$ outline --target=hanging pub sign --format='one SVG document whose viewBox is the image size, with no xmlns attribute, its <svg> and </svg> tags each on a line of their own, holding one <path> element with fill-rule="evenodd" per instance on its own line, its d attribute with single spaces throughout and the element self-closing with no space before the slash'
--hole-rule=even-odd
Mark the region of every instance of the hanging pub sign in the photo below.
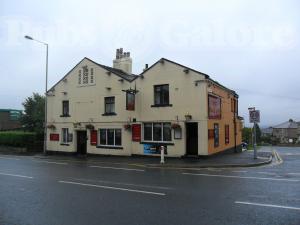
<svg viewBox="0 0 300 225">
<path fill-rule="evenodd" d="M 208 95 L 208 115 L 209 119 L 221 119 L 221 99 L 222 98 L 211 95 Z"/>
<path fill-rule="evenodd" d="M 132 141 L 139 142 L 141 141 L 141 124 L 132 124 Z"/>
</svg>

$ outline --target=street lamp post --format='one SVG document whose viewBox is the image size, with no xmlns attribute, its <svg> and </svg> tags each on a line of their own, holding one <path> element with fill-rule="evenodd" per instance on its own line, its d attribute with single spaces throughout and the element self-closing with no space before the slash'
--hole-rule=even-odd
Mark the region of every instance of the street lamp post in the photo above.
<svg viewBox="0 0 300 225">
<path fill-rule="evenodd" d="M 27 36 L 24 36 L 26 39 L 35 41 L 45 45 L 46 47 L 46 71 L 45 88 L 45 110 L 44 127 L 44 138 L 43 153 L 46 154 L 47 146 L 47 99 L 48 81 L 48 44 L 44 42 L 37 40 L 31 37 L 26 35 Z"/>
</svg>

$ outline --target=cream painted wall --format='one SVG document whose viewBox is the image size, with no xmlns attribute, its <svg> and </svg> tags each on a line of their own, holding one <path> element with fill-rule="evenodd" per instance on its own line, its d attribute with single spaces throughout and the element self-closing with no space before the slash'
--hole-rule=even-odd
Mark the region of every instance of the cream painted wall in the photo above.
<svg viewBox="0 0 300 225">
<path fill-rule="evenodd" d="M 162 121 L 174 123 L 178 121 L 182 128 L 182 139 L 174 140 L 174 132 L 172 129 L 172 142 L 174 145 L 168 147 L 169 156 L 181 156 L 186 154 L 185 119 L 187 113 L 193 116 L 191 122 L 198 122 L 198 137 L 199 155 L 208 155 L 207 120 L 207 86 L 206 82 L 197 82 L 200 80 L 205 81 L 204 76 L 191 70 L 187 73 L 184 72 L 184 68 L 166 60 L 162 63 L 158 63 L 143 74 L 144 78 L 139 78 L 131 83 L 126 81 L 120 82 L 121 78 L 113 74 L 108 75 L 106 70 L 100 67 L 85 57 L 66 77 L 66 81 L 59 82 L 55 87 L 54 96 L 48 96 L 48 124 L 54 124 L 57 130 L 52 130 L 48 129 L 48 138 L 47 145 L 49 150 L 55 151 L 76 152 L 76 132 L 73 123 L 81 122 L 82 129 L 85 129 L 85 124 L 92 123 L 97 130 L 101 128 L 122 128 L 122 150 L 97 148 L 90 145 L 90 131 L 87 132 L 88 136 L 87 153 L 98 154 L 120 155 L 143 154 L 143 145 L 138 142 L 131 142 L 131 131 L 124 130 L 123 126 L 136 117 L 137 123 Z M 171 107 L 151 107 L 154 103 L 154 85 L 169 84 L 170 101 Z M 88 86 L 78 86 L 78 70 L 87 65 L 90 68 L 94 68 L 94 74 L 95 84 Z M 60 145 L 61 141 L 49 141 L 49 137 L 50 133 L 58 133 L 62 139 L 61 128 L 68 128 L 73 135 L 73 140 L 68 147 Z M 126 111 L 126 95 L 122 90 L 130 88 L 134 88 L 135 84 L 139 91 L 136 96 L 136 111 Z M 115 96 L 115 110 L 118 115 L 112 116 L 101 116 L 104 112 L 104 97 Z M 69 100 L 70 108 L 70 117 L 59 117 L 62 113 L 62 100 Z"/>
</svg>

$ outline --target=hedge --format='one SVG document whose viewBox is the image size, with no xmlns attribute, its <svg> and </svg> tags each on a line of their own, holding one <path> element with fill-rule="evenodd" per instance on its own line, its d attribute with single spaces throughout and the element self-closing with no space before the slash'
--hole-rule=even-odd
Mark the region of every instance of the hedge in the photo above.
<svg viewBox="0 0 300 225">
<path fill-rule="evenodd" d="M 4 132 L 0 132 L 0 145 L 10 146 L 17 147 L 27 147 L 32 145 L 32 144 L 37 142 L 37 136 L 35 133 L 31 132 L 13 131 L 2 131 Z"/>
</svg>

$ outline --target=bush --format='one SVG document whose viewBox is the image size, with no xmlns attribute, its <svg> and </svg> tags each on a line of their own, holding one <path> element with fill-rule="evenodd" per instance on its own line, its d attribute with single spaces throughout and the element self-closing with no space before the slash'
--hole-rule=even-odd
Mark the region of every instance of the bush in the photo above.
<svg viewBox="0 0 300 225">
<path fill-rule="evenodd" d="M 0 145 L 3 145 L 17 147 L 25 147 L 32 146 L 32 144 L 37 142 L 37 137 L 35 133 L 31 132 L 13 131 L 6 131 L 4 132 L 0 132 Z"/>
</svg>

